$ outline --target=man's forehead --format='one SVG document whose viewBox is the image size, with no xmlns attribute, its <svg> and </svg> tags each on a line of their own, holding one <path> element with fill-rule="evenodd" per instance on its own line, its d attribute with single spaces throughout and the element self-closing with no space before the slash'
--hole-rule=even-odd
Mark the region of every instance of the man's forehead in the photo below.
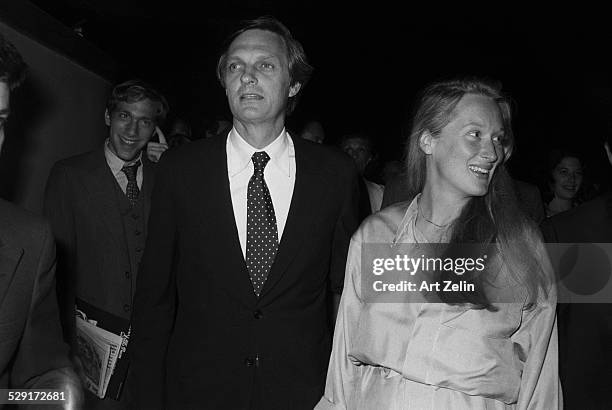
<svg viewBox="0 0 612 410">
<path fill-rule="evenodd" d="M 286 48 L 283 39 L 277 34 L 271 31 L 256 29 L 252 29 L 242 33 L 233 40 L 228 49 L 228 57 L 245 51 L 254 51 L 279 56 L 281 55 L 286 56 Z"/>
<path fill-rule="evenodd" d="M 140 113 L 144 115 L 154 115 L 158 112 L 162 105 L 158 102 L 153 101 L 149 99 L 143 99 L 143 100 L 132 102 L 123 101 L 119 101 L 116 107 L 115 111 L 126 111 L 136 113 Z"/>
</svg>

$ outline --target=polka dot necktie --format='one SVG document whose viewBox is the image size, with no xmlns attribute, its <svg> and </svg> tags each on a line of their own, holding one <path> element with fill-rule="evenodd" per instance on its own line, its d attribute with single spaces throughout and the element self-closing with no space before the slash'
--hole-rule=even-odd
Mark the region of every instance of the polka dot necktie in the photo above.
<svg viewBox="0 0 612 410">
<path fill-rule="evenodd" d="M 128 180 L 128 183 L 126 189 L 126 195 L 132 206 L 135 205 L 138 200 L 139 192 L 140 192 L 137 183 L 136 177 L 138 168 L 141 164 L 139 160 L 137 162 L 129 166 L 125 166 L 121 169 L 125 174 Z"/>
<path fill-rule="evenodd" d="M 246 263 L 249 271 L 255 294 L 259 296 L 274 260 L 278 247 L 278 238 L 275 214 L 270 194 L 264 179 L 264 169 L 270 158 L 266 152 L 255 152 L 252 157 L 254 168 L 254 173 L 249 182 L 247 196 L 247 230 Z"/>
</svg>

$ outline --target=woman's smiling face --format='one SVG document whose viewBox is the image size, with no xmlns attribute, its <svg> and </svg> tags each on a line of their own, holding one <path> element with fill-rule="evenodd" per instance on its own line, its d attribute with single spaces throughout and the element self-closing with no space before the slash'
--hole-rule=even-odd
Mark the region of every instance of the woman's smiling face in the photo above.
<svg viewBox="0 0 612 410">
<path fill-rule="evenodd" d="M 428 142 L 431 165 L 429 167 L 427 178 L 433 189 L 439 189 L 447 194 L 456 195 L 456 200 L 485 195 L 496 168 L 503 161 L 505 154 L 503 144 L 504 133 L 502 117 L 498 105 L 492 98 L 476 94 L 465 94 L 454 109 L 452 120 L 441 130 L 440 135 L 424 137 Z"/>
<path fill-rule="evenodd" d="M 583 171 L 579 158 L 567 156 L 561 160 L 553 170 L 552 175 L 553 182 L 552 184 L 552 188 L 554 196 L 560 199 L 570 200 L 575 197 L 582 183 L 583 177 Z"/>
</svg>

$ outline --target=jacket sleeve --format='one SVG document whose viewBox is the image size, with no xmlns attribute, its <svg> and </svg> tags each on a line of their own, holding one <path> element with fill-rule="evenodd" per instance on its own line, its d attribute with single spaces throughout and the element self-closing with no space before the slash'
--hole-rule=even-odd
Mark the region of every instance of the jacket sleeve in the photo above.
<svg viewBox="0 0 612 410">
<path fill-rule="evenodd" d="M 70 194 L 66 168 L 57 163 L 52 169 L 45 189 L 43 213 L 50 222 L 57 246 L 57 295 L 61 320 L 65 339 L 74 350 L 76 343 L 76 333 L 74 307 L 75 303 L 75 276 L 74 259 L 70 256 L 75 254 L 75 236 L 74 215 L 70 199 L 72 195 Z"/>
<path fill-rule="evenodd" d="M 72 401 L 80 395 L 80 388 L 77 376 L 72 369 L 68 356 L 68 346 L 63 342 L 58 310 L 55 288 L 55 249 L 53 237 L 50 227 L 43 225 L 41 248 L 26 249 L 23 258 L 36 258 L 36 269 L 27 319 L 25 325 L 11 371 L 11 387 L 16 388 L 39 389 L 62 389 L 71 395 Z"/>
<path fill-rule="evenodd" d="M 136 409 L 161 409 L 165 407 L 166 368 L 166 352 L 174 323 L 175 313 L 176 290 L 174 266 L 175 262 L 176 232 L 176 212 L 174 204 L 174 180 L 172 169 L 162 160 L 158 169 L 155 186 L 153 191 L 146 246 L 138 274 L 132 320 L 132 331 L 128 352 L 132 372 L 128 380 L 131 385 Z"/>
<path fill-rule="evenodd" d="M 362 303 L 360 296 L 361 242 L 353 239 L 350 243 L 344 286 L 335 328 L 332 351 L 328 371 L 324 395 L 314 409 L 319 410 L 347 410 L 351 408 L 350 398 L 351 393 L 361 375 L 361 368 L 352 362 L 349 355 L 352 339 L 352 331 L 357 328 Z"/>
<path fill-rule="evenodd" d="M 330 272 L 331 290 L 336 294 L 341 294 L 342 290 L 347 259 L 347 255 L 350 239 L 358 227 L 360 222 L 359 215 L 359 200 L 360 196 L 359 187 L 359 177 L 355 168 L 352 164 L 349 163 L 346 181 L 342 191 L 344 195 L 341 212 L 335 226 L 330 266 Z"/>
</svg>

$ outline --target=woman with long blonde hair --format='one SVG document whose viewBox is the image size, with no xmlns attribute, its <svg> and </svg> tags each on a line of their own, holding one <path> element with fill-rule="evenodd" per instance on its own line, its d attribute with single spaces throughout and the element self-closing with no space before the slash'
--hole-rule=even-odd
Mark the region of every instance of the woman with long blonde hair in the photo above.
<svg viewBox="0 0 612 410">
<path fill-rule="evenodd" d="M 348 257 L 344 289 L 337 319 L 325 393 L 316 409 L 553 409 L 562 407 L 558 373 L 556 314 L 556 297 L 550 264 L 537 228 L 519 209 L 504 164 L 511 154 L 514 142 L 511 127 L 511 111 L 509 101 L 496 86 L 481 80 L 471 79 L 434 83 L 423 91 L 413 118 L 407 153 L 407 169 L 412 200 L 389 207 L 366 220 L 352 238 Z M 404 292 L 402 303 L 373 303 L 367 294 L 369 270 L 360 264 L 369 244 L 442 244 L 442 256 L 456 255 L 462 244 L 471 244 L 490 251 L 486 269 L 481 272 L 442 272 L 438 278 L 444 283 L 473 285 L 472 290 L 445 291 L 436 288 L 434 292 Z"/>
</svg>

